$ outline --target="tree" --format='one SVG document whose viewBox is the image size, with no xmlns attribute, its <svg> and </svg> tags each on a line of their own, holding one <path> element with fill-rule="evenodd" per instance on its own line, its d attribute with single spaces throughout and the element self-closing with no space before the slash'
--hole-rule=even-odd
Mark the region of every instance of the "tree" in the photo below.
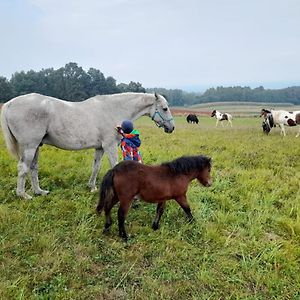
<svg viewBox="0 0 300 300">
<path fill-rule="evenodd" d="M 11 85 L 9 81 L 4 77 L 1 77 L 0 75 L 0 102 L 5 102 L 9 100 L 13 97 L 13 93 Z"/>
</svg>

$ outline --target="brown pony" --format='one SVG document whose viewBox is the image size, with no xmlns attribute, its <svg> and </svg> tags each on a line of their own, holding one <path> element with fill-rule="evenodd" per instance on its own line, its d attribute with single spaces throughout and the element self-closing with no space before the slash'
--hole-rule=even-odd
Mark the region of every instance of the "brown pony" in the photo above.
<svg viewBox="0 0 300 300">
<path fill-rule="evenodd" d="M 156 216 L 152 226 L 155 231 L 159 228 L 159 222 L 164 209 L 166 200 L 175 199 L 187 215 L 191 222 L 193 218 L 186 196 L 188 185 L 193 179 L 197 179 L 201 184 L 207 187 L 211 185 L 211 179 L 210 175 L 211 167 L 211 157 L 201 156 L 184 156 L 169 162 L 156 166 L 149 166 L 133 161 L 123 161 L 107 172 L 102 181 L 99 202 L 97 208 L 99 215 L 104 208 L 106 220 L 104 232 L 108 231 L 112 223 L 110 212 L 113 206 L 120 200 L 120 206 L 118 212 L 119 234 L 124 240 L 127 240 L 127 234 L 125 228 L 125 219 L 134 197 L 138 194 L 143 201 L 157 204 Z"/>
</svg>

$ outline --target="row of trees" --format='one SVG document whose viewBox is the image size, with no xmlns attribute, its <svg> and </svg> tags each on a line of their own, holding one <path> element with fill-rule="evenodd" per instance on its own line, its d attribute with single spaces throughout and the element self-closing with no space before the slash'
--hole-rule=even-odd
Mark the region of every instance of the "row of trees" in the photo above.
<svg viewBox="0 0 300 300">
<path fill-rule="evenodd" d="M 265 89 L 262 86 L 252 89 L 249 87 L 245 87 L 237 86 L 235 87 L 223 87 L 211 88 L 205 91 L 198 100 L 201 100 L 197 103 L 206 102 L 217 102 L 232 101 L 255 102 L 259 102 L 282 103 L 287 103 L 300 104 L 300 86 L 289 87 L 282 89 Z"/>
<path fill-rule="evenodd" d="M 99 70 L 91 67 L 87 72 L 85 71 L 75 63 L 71 62 L 56 70 L 52 68 L 42 70 L 37 72 L 32 70 L 25 72 L 23 71 L 14 73 L 9 81 L 4 77 L 0 77 L 0 102 L 4 102 L 19 95 L 35 92 L 62 99 L 76 101 L 80 101 L 96 95 L 120 93 L 123 92 L 146 92 L 141 83 L 132 81 L 128 84 L 122 83 L 117 85 L 115 80 L 112 76 L 107 77 Z"/>
<path fill-rule="evenodd" d="M 233 101 L 254 102 L 287 103 L 300 104 L 300 87 L 298 86 L 281 89 L 273 90 L 262 87 L 254 88 L 237 86 L 235 87 L 220 87 L 207 89 L 203 94 L 186 92 L 180 89 L 171 89 L 159 88 L 145 89 L 141 83 L 132 81 L 128 84 L 123 83 L 117 84 L 115 79 L 112 76 L 106 77 L 99 69 L 91 68 L 86 72 L 75 63 L 71 62 L 56 70 L 52 68 L 42 70 L 37 72 L 32 70 L 27 72 L 17 72 L 12 76 L 10 80 L 0 76 L 0 102 L 4 102 L 19 95 L 35 92 L 51 96 L 62 99 L 74 101 L 80 101 L 96 95 L 120 93 L 125 92 L 156 92 L 165 96 L 168 100 L 171 106 L 186 106 L 197 103 L 216 102 Z"/>
</svg>

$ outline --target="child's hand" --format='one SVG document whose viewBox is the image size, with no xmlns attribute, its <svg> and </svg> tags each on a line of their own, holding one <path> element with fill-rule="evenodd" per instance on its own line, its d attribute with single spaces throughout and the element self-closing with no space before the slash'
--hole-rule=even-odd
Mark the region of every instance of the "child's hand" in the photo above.
<svg viewBox="0 0 300 300">
<path fill-rule="evenodd" d="M 118 125 L 115 129 L 118 133 L 122 134 L 123 132 L 122 128 L 119 126 Z"/>
</svg>

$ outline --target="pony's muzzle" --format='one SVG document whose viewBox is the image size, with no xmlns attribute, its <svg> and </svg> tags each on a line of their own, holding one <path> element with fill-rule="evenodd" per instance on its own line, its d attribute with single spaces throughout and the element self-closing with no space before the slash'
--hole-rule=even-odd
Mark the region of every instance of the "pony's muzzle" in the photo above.
<svg viewBox="0 0 300 300">
<path fill-rule="evenodd" d="M 205 187 L 210 187 L 212 184 L 212 180 L 211 180 L 207 181 L 207 183 L 205 185 Z"/>
</svg>

